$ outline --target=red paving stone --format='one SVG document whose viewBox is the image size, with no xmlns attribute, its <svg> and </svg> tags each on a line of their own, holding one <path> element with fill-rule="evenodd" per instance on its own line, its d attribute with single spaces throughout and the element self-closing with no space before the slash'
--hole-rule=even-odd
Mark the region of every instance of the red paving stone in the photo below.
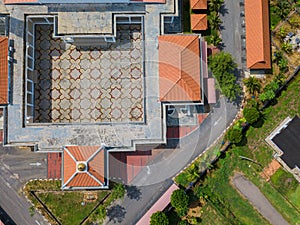
<svg viewBox="0 0 300 225">
<path fill-rule="evenodd" d="M 135 176 L 140 172 L 142 168 L 148 164 L 150 160 L 154 159 L 155 155 L 155 150 L 146 150 L 146 151 L 124 152 L 123 153 L 115 152 L 110 153 L 109 162 L 109 169 L 110 177 L 116 179 L 116 178 L 123 181 L 125 183 L 130 183 Z"/>
<path fill-rule="evenodd" d="M 62 157 L 62 153 L 48 153 L 47 160 L 48 164 L 47 169 L 47 176 L 50 180 L 50 178 L 55 179 L 61 179 L 61 171 Z"/>
</svg>

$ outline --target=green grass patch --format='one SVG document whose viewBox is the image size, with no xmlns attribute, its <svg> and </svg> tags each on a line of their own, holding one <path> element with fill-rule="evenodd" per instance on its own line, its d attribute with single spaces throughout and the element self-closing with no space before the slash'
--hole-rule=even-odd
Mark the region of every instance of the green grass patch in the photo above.
<svg viewBox="0 0 300 225">
<path fill-rule="evenodd" d="M 273 6 L 271 6 L 270 9 L 270 19 L 271 27 L 275 28 L 279 23 L 281 20 L 280 16 L 278 15 L 275 7 Z"/>
<path fill-rule="evenodd" d="M 60 192 L 37 192 L 36 194 L 61 223 L 65 225 L 70 225 L 79 224 L 85 217 L 89 215 L 94 208 L 110 191 L 97 191 L 97 201 L 91 202 L 84 202 L 84 192 L 75 191 L 67 192 Z M 83 201 L 85 205 L 82 205 Z"/>
<path fill-rule="evenodd" d="M 201 215 L 201 220 L 200 224 L 213 225 L 229 225 L 230 223 L 224 218 L 221 213 L 217 211 L 214 207 L 209 204 L 205 204 L 202 208 L 201 211 L 202 211 Z"/>
<path fill-rule="evenodd" d="M 295 191 L 299 185 L 297 180 L 294 178 L 292 174 L 288 172 L 281 168 L 276 171 L 276 173 L 271 177 L 271 181 L 273 185 L 283 193 L 286 195 L 287 195 L 290 193 Z"/>
</svg>

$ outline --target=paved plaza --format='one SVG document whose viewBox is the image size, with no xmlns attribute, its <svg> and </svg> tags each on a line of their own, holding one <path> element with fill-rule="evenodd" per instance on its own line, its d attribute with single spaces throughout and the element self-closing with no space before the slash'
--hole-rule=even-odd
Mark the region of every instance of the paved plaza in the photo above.
<svg viewBox="0 0 300 225">
<path fill-rule="evenodd" d="M 144 118 L 144 91 L 143 52 L 143 38 L 141 25 L 123 25 L 117 25 L 117 35 L 115 43 L 106 43 L 96 39 L 88 45 L 79 46 L 75 43 L 67 44 L 60 39 L 52 37 L 53 31 L 53 25 L 36 25 L 35 38 L 35 67 L 37 78 L 35 82 L 35 111 L 34 122 L 39 123 L 85 123 L 118 122 L 142 122 Z"/>
</svg>

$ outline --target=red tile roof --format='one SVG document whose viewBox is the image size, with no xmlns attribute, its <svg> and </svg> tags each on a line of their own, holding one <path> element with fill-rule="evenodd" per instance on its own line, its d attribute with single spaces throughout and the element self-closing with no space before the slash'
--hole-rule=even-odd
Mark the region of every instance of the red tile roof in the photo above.
<svg viewBox="0 0 300 225">
<path fill-rule="evenodd" d="M 251 69 L 271 69 L 271 64 L 270 36 L 269 19 L 269 9 L 268 0 L 245 0 L 245 13 L 246 35 L 246 49 L 247 67 Z"/>
<path fill-rule="evenodd" d="M 208 26 L 207 21 L 207 14 L 191 14 L 191 18 L 190 16 L 191 22 L 191 28 L 194 32 L 195 31 L 207 30 Z"/>
<path fill-rule="evenodd" d="M 193 10 L 199 10 L 203 9 L 206 10 L 207 8 L 207 0 L 190 0 L 190 8 Z"/>
<path fill-rule="evenodd" d="M 199 35 L 164 35 L 158 37 L 159 45 L 159 55 L 160 97 L 160 101 L 201 101 L 200 87 L 200 56 Z"/>
<path fill-rule="evenodd" d="M 36 3 L 39 1 L 37 0 L 3 0 L 3 3 L 6 4 L 19 4 L 26 3 L 24 4 L 29 3 Z"/>
<path fill-rule="evenodd" d="M 64 148 L 63 157 L 63 186 L 62 184 L 63 189 L 68 188 L 97 188 L 105 186 L 105 152 L 103 147 L 95 146 L 68 146 Z M 79 171 L 77 168 L 77 164 L 81 162 L 85 163 L 87 167 L 85 171 Z"/>
<path fill-rule="evenodd" d="M 8 37 L 6 37 L 0 36 L 0 104 L 7 104 L 8 102 Z"/>
</svg>

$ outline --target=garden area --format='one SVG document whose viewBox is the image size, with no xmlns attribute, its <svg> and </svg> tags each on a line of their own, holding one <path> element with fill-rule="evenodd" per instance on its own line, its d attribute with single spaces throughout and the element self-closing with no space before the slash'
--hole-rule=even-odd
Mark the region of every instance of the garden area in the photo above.
<svg viewBox="0 0 300 225">
<path fill-rule="evenodd" d="M 105 219 L 107 214 L 106 210 L 114 200 L 121 198 L 125 195 L 125 187 L 120 184 L 114 184 L 112 190 L 86 191 L 61 191 L 61 181 L 57 180 L 42 181 L 38 180 L 34 180 L 29 182 L 28 182 L 24 189 L 25 194 L 32 203 L 33 205 L 29 210 L 32 215 L 35 213 L 35 209 L 38 209 L 47 219 L 52 224 L 74 225 L 77 224 L 90 224 L 93 222 L 97 222 L 102 223 Z"/>
<path fill-rule="evenodd" d="M 258 110 L 262 103 L 258 100 L 249 99 L 247 103 L 253 107 L 257 107 L 255 111 L 248 110 L 247 114 L 247 119 L 244 117 L 237 121 L 231 129 L 230 128 L 223 140 L 230 138 L 236 139 L 226 152 L 221 149 L 227 144 L 220 142 L 198 158 L 185 170 L 175 178 L 176 183 L 180 185 L 183 192 L 187 197 L 176 198 L 172 195 L 177 201 L 171 198 L 171 202 L 173 209 L 165 214 L 167 219 L 167 224 L 269 224 L 269 222 L 263 218 L 249 202 L 242 197 L 232 184 L 232 175 L 237 171 L 241 173 L 257 186 L 260 190 L 286 221 L 292 224 L 300 224 L 300 186 L 293 175 L 281 168 L 279 168 L 268 182 L 262 175 L 263 168 L 267 167 L 272 160 L 273 149 L 265 142 L 265 138 L 288 116 L 293 117 L 300 113 L 300 99 L 296 97 L 300 92 L 300 76 L 298 74 L 271 104 L 262 111 Z M 244 129 L 241 135 L 230 134 L 232 129 L 239 129 L 248 123 L 248 129 Z M 202 172 L 205 164 L 207 168 L 206 172 Z M 245 160 L 241 157 L 246 157 L 252 160 Z"/>
</svg>

